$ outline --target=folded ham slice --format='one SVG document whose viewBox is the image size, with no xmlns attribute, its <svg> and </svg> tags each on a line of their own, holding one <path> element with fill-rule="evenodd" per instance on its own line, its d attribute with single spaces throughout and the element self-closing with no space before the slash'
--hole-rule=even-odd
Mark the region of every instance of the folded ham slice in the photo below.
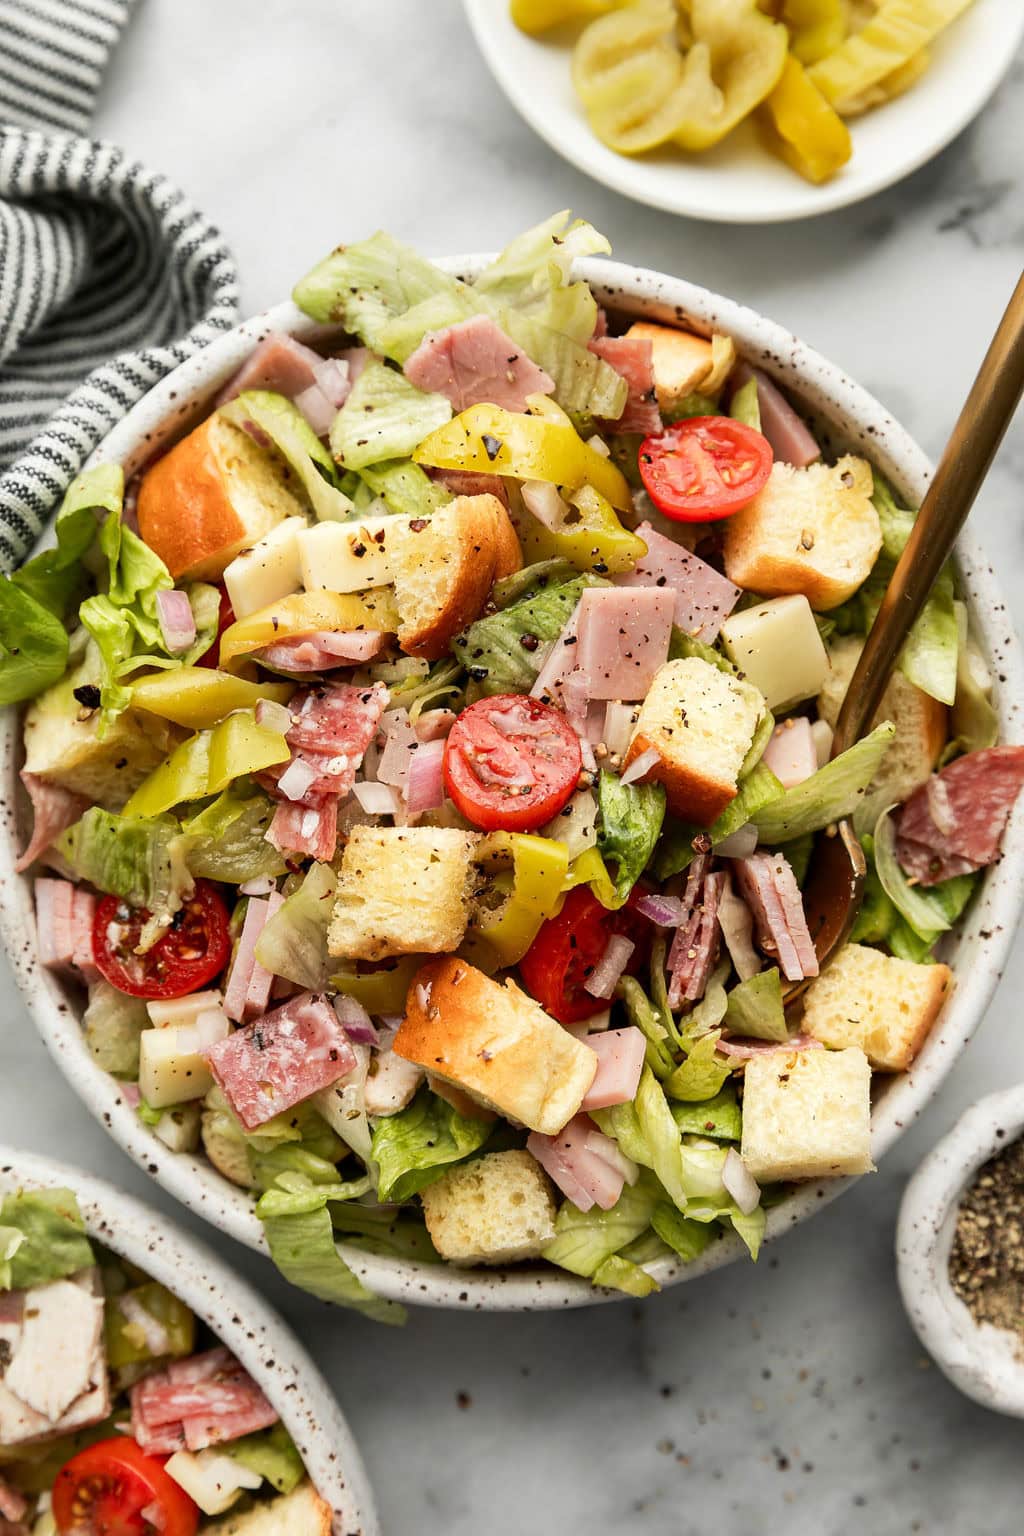
<svg viewBox="0 0 1024 1536">
<path fill-rule="evenodd" d="M 618 420 L 606 425 L 617 432 L 639 434 L 645 436 L 658 434 L 664 429 L 658 405 L 653 370 L 653 345 L 648 339 L 634 337 L 596 336 L 588 343 L 588 349 L 606 362 L 627 381 L 629 391 L 624 411 Z"/>
<path fill-rule="evenodd" d="M 149 1375 L 131 1389 L 131 1426 L 133 1438 L 148 1454 L 170 1454 L 181 1448 L 196 1452 L 272 1426 L 279 1416 L 248 1372 L 227 1350 L 220 1346 L 202 1355 L 171 1364 L 166 1370 Z"/>
<path fill-rule="evenodd" d="M 818 768 L 817 749 L 809 720 L 801 715 L 788 719 L 776 726 L 763 755 L 762 761 L 788 790 L 810 777 Z"/>
<path fill-rule="evenodd" d="M 316 369 L 325 361 L 318 353 L 288 335 L 273 333 L 260 342 L 240 369 L 228 380 L 214 403 L 218 408 L 248 390 L 270 390 L 292 399 L 317 383 Z"/>
<path fill-rule="evenodd" d="M 607 1211 L 616 1204 L 627 1181 L 634 1183 L 638 1170 L 623 1155 L 614 1141 L 600 1132 L 589 1116 L 581 1113 L 574 1117 L 557 1135 L 547 1136 L 534 1132 L 527 1138 L 527 1149 L 541 1165 L 561 1191 L 582 1212 L 588 1211 L 595 1205 Z"/>
<path fill-rule="evenodd" d="M 897 831 L 897 855 L 905 871 L 924 887 L 985 867 L 998 857 L 1002 837 L 1024 780 L 1024 746 L 999 746 L 967 754 L 954 760 L 913 794 L 900 813 Z"/>
<path fill-rule="evenodd" d="M 205 1054 L 213 1075 L 245 1127 L 250 1131 L 350 1073 L 356 1065 L 356 1056 L 334 1009 L 324 998 L 305 992 L 210 1047 Z"/>
<path fill-rule="evenodd" d="M 634 1026 L 588 1034 L 583 1037 L 583 1043 L 598 1055 L 597 1073 L 581 1104 L 582 1111 L 610 1107 L 632 1101 L 636 1094 L 645 1061 L 646 1044 L 643 1034 Z"/>
<path fill-rule="evenodd" d="M 710 565 L 652 527 L 649 522 L 641 522 L 635 530 L 647 545 L 647 553 L 639 559 L 633 569 L 614 578 L 616 586 L 656 587 L 672 591 L 675 596 L 673 620 L 678 627 L 709 645 L 717 638 L 721 625 L 732 611 L 740 595 L 740 589 Z"/>
<path fill-rule="evenodd" d="M 34 774 L 22 770 L 21 778 L 32 804 L 33 814 L 33 831 L 28 845 L 15 863 L 15 870 L 21 872 L 27 868 L 48 849 L 53 842 L 85 813 L 91 803 L 87 797 L 77 795 L 58 785 L 51 784 Z"/>
<path fill-rule="evenodd" d="M 483 401 L 517 412 L 525 410 L 528 395 L 553 393 L 555 384 L 489 316 L 477 315 L 439 331 L 429 332 L 403 365 L 406 378 L 420 390 L 445 395 L 457 413 Z"/>
<path fill-rule="evenodd" d="M 775 459 L 799 467 L 804 467 L 821 457 L 821 449 L 802 419 L 768 377 L 763 372 L 741 362 L 733 371 L 732 378 L 736 387 L 741 387 L 752 378 L 756 380 L 762 432 L 771 445 Z"/>
<path fill-rule="evenodd" d="M 718 1042 L 716 1048 L 719 1053 L 737 1060 L 747 1060 L 753 1057 L 770 1053 L 789 1052 L 824 1048 L 819 1040 L 799 1033 L 791 1036 L 785 1041 L 767 1041 L 755 1038 L 722 1036 Z"/>
<path fill-rule="evenodd" d="M 249 899 L 235 957 L 225 991 L 223 1007 L 228 1017 L 237 1022 L 249 1020 L 264 1013 L 269 1002 L 274 978 L 256 959 L 255 947 L 267 922 L 281 907 L 285 898 L 276 890 L 265 900 L 257 898 Z"/>
<path fill-rule="evenodd" d="M 360 665 L 375 658 L 386 643 L 387 637 L 383 631 L 360 630 L 341 632 L 315 632 L 266 647 L 254 653 L 254 659 L 271 669 L 289 672 L 323 672 L 342 666 Z"/>
<path fill-rule="evenodd" d="M 794 981 L 817 976 L 819 972 L 817 956 L 807 925 L 801 893 L 791 866 L 782 853 L 758 852 L 747 858 L 732 860 L 732 867 L 739 889 L 753 915 L 758 944 L 764 953 L 776 961 L 787 980 Z"/>
<path fill-rule="evenodd" d="M 27 1513 L 29 1508 L 29 1502 L 22 1493 L 12 1485 L 0 1477 L 0 1515 L 4 1520 L 16 1523 L 21 1521 Z"/>
<path fill-rule="evenodd" d="M 53 969 L 75 967 L 87 982 L 95 980 L 98 974 L 94 966 L 92 930 L 97 898 L 64 879 L 40 878 L 35 881 L 35 894 L 39 957 L 42 964 Z"/>
<path fill-rule="evenodd" d="M 676 598 L 673 591 L 654 587 L 613 588 L 587 588 L 581 595 L 578 614 L 577 677 L 590 700 L 642 700 L 648 693 L 656 672 L 667 660 Z"/>
</svg>

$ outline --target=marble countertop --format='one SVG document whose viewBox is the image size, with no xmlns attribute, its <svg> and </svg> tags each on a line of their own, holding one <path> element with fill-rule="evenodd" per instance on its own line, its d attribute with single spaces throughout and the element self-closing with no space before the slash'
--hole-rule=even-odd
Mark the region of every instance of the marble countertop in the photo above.
<svg viewBox="0 0 1024 1536">
<path fill-rule="evenodd" d="M 1024 952 L 1019 950 L 977 1038 L 935 1102 L 875 1174 L 761 1258 L 651 1299 L 571 1314 L 500 1317 L 418 1312 L 403 1333 L 378 1330 L 288 1291 L 263 1260 L 220 1241 L 221 1251 L 266 1290 L 303 1335 L 334 1385 L 365 1452 L 388 1536 L 548 1533 L 745 1536 L 783 1523 L 791 1536 L 956 1532 L 998 1536 L 1019 1520 L 1021 1428 L 964 1401 L 924 1359 L 901 1309 L 894 1278 L 893 1225 L 907 1175 L 971 1100 L 1024 1073 L 1019 1001 L 1024 985 Z M 872 202 L 817 221 L 754 231 L 691 223 L 626 202 L 563 164 L 519 120 L 488 76 L 453 0 L 143 0 L 105 85 L 98 131 L 175 178 L 222 227 L 240 261 L 246 310 L 271 304 L 329 247 L 385 227 L 430 253 L 491 248 L 555 209 L 572 206 L 606 232 L 621 258 L 676 272 L 735 296 L 786 323 L 875 392 L 932 453 L 938 451 L 1024 260 L 1024 61 L 980 120 L 931 165 Z M 118 1153 L 51 1067 L 1 964 L 0 1123 L 5 1141 L 64 1156 L 170 1210 L 173 1204 Z M 1024 422 L 1018 422 L 985 491 L 976 519 L 1017 621 L 1024 626 Z"/>
</svg>

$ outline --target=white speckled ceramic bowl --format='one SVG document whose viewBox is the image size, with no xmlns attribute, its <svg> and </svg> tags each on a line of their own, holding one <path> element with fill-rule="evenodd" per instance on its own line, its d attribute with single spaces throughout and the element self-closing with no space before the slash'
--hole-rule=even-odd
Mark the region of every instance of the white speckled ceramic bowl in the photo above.
<svg viewBox="0 0 1024 1536">
<path fill-rule="evenodd" d="M 204 1159 L 170 1153 L 141 1122 L 112 1079 L 90 1060 L 78 1028 L 82 994 L 37 964 L 30 882 L 13 874 L 13 861 L 27 837 L 26 822 L 18 817 L 21 749 L 17 715 L 10 711 L 0 727 L 0 926 L 21 987 L 43 1039 L 84 1103 L 132 1157 L 191 1209 L 252 1248 L 266 1247 L 248 1195 L 227 1183 Z M 874 398 L 779 325 L 724 297 L 675 278 L 599 259 L 578 266 L 606 308 L 732 335 L 744 356 L 771 374 L 807 412 L 828 452 L 848 449 L 868 455 L 912 505 L 920 504 L 931 470 L 919 447 Z M 967 917 L 949 941 L 947 957 L 958 973 L 955 993 L 911 1072 L 879 1085 L 873 1119 L 873 1152 L 877 1161 L 932 1097 L 976 1029 L 996 985 L 1024 903 L 1024 811 L 1017 812 L 1006 834 L 1003 858 L 987 872 Z M 310 340 L 324 332 L 288 302 L 236 328 L 169 376 L 138 404 L 109 436 L 97 457 L 123 461 L 131 474 L 163 443 L 187 430 L 258 341 L 271 331 L 286 331 Z M 542 1266 L 470 1271 L 369 1255 L 342 1245 L 341 1251 L 358 1275 L 378 1294 L 416 1304 L 501 1310 L 571 1307 L 617 1298 L 618 1293 L 598 1293 L 587 1282 Z M 959 575 L 974 627 L 994 674 L 1003 741 L 1024 741 L 1024 681 L 1020 650 L 992 571 L 968 536 L 957 550 Z M 767 1236 L 775 1238 L 843 1191 L 849 1180 L 805 1185 L 770 1211 Z M 664 1259 L 651 1268 L 660 1285 L 676 1284 L 739 1258 L 746 1252 L 737 1238 L 722 1236 L 692 1265 Z M 471 277 L 488 258 L 473 255 L 442 262 L 447 269 Z"/>
<path fill-rule="evenodd" d="M 1024 1134 L 1024 1084 L 985 1097 L 972 1106 L 924 1160 L 907 1187 L 901 1204 L 896 1241 L 898 1278 L 904 1305 L 918 1337 L 949 1380 L 968 1396 L 984 1406 L 1008 1415 L 1024 1419 L 1024 1352 L 1014 1334 L 977 1321 L 951 1287 L 948 1268 L 960 1200 L 983 1164 Z"/>
<path fill-rule="evenodd" d="M 47 1158 L 0 1145 L 0 1197 L 20 1189 L 67 1187 L 75 1193 L 89 1235 L 174 1292 L 219 1337 L 258 1382 L 292 1436 L 314 1484 L 333 1511 L 333 1536 L 380 1536 L 380 1527 L 365 1469 L 347 1423 L 319 1370 L 282 1319 L 205 1245 L 150 1208 L 107 1183 Z"/>
</svg>

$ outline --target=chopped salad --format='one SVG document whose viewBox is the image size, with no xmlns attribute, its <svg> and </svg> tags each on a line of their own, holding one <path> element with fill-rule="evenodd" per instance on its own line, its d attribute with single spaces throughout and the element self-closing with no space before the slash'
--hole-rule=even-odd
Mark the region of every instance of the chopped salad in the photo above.
<svg viewBox="0 0 1024 1536">
<path fill-rule="evenodd" d="M 870 735 L 833 759 L 832 732 L 848 681 L 915 516 L 863 457 L 826 458 L 807 420 L 729 337 L 605 311 L 572 263 L 610 248 L 592 226 L 560 214 L 517 239 L 470 283 L 444 272 L 386 234 L 336 250 L 295 288 L 317 344 L 268 333 L 194 427 L 124 485 L 120 465 L 97 464 L 74 482 L 56 523 L 56 543 L 0 586 L 3 702 L 26 700 L 24 781 L 36 818 L 20 867 L 34 867 L 40 959 L 88 988 L 83 1041 L 168 1149 L 200 1155 L 254 1199 L 275 1262 L 298 1286 L 390 1322 L 402 1315 L 358 1280 L 336 1247 L 465 1266 L 537 1261 L 639 1296 L 656 1289 L 651 1260 L 695 1257 L 732 1231 L 757 1255 L 769 1207 L 792 1181 L 868 1171 L 872 1075 L 906 1070 L 924 1043 L 954 981 L 935 953 L 994 858 L 1024 775 L 1024 748 L 1000 745 L 989 675 L 949 567 L 913 629 Z M 868 893 L 851 940 L 822 974 L 801 896 L 815 837 L 852 815 L 869 863 Z"/>
<path fill-rule="evenodd" d="M 332 1512 L 310 1483 L 298 1451 L 276 1411 L 237 1359 L 211 1336 L 175 1294 L 88 1236 L 73 1192 L 63 1189 L 21 1190 L 0 1200 L 0 1530 L 10 1536 L 96 1536 L 119 1531 L 144 1536 L 266 1536 L 275 1531 L 297 1536 L 330 1536 Z"/>
</svg>

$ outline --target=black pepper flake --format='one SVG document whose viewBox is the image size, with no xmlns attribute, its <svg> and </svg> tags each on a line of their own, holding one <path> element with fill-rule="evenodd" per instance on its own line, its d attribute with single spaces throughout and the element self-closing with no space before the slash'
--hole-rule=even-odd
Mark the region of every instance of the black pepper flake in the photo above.
<svg viewBox="0 0 1024 1536">
<path fill-rule="evenodd" d="M 86 708 L 91 709 L 99 708 L 101 701 L 101 694 L 98 686 L 90 684 L 85 684 L 74 688 L 73 695 L 77 702 Z"/>
<path fill-rule="evenodd" d="M 490 434 L 483 434 L 482 439 L 483 445 L 490 461 L 494 462 L 501 450 L 503 445 L 501 440 Z"/>
</svg>

